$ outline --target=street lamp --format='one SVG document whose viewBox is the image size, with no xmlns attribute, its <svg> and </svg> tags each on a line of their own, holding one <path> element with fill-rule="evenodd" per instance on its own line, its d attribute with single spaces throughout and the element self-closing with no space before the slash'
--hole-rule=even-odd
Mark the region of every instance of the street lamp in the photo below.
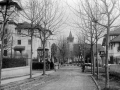
<svg viewBox="0 0 120 90">
<path fill-rule="evenodd" d="M 102 66 L 104 66 L 103 59 L 105 56 L 105 51 L 100 51 L 100 53 L 99 54 L 102 60 Z"/>
</svg>

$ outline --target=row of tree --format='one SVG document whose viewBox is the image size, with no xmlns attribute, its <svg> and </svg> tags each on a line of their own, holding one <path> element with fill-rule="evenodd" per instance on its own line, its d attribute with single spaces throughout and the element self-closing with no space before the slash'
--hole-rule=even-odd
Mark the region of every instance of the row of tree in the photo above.
<svg viewBox="0 0 120 90">
<path fill-rule="evenodd" d="M 82 1 L 84 0 L 79 0 L 78 4 L 77 5 L 77 9 L 76 9 L 72 7 L 71 8 L 73 9 L 71 9 L 77 17 L 77 21 L 76 19 L 75 24 L 79 30 L 81 34 L 81 36 L 85 37 L 85 41 L 83 38 L 83 41 L 89 42 L 91 45 L 91 58 L 93 65 L 92 69 L 91 70 L 94 76 L 95 72 L 94 67 L 95 66 L 94 63 L 95 61 L 93 57 L 94 57 L 93 52 L 93 45 L 96 44 L 96 48 L 97 48 L 97 44 L 99 39 L 106 33 L 108 33 L 105 35 L 106 39 L 106 51 L 105 56 L 106 54 L 105 58 L 106 56 L 105 64 L 106 78 L 105 85 L 106 83 L 105 87 L 108 88 L 109 88 L 109 77 L 108 60 L 108 55 L 109 39 L 109 34 L 110 30 L 114 29 L 114 28 L 119 26 L 119 23 L 118 23 L 120 15 L 120 7 L 119 3 L 120 4 L 119 0 L 86 0 Z M 99 79 L 99 69 L 97 66 L 97 73 Z M 98 51 L 96 51 L 96 56 L 98 53 Z M 98 65 L 98 60 L 96 57 L 96 59 Z"/>
</svg>

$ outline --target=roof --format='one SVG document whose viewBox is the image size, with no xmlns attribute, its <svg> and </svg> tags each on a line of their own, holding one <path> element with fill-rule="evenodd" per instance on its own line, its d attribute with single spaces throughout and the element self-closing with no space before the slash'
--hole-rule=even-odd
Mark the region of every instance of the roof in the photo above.
<svg viewBox="0 0 120 90">
<path fill-rule="evenodd" d="M 10 20 L 9 19 L 8 24 L 12 24 L 17 25 L 17 23 L 12 20 Z M 3 23 L 1 22 L 0 22 L 1 25 Z"/>
<path fill-rule="evenodd" d="M 31 24 L 27 22 L 22 22 L 24 23 L 18 23 L 16 29 L 30 29 L 31 28 Z M 35 28 L 36 26 L 36 29 L 39 28 L 41 29 L 41 26 L 37 26 L 33 25 L 32 29 L 34 27 Z"/>
<path fill-rule="evenodd" d="M 22 22 L 24 23 L 18 23 L 16 28 L 14 29 L 31 29 L 31 28 L 31 24 L 27 22 Z M 37 29 L 41 29 L 41 30 L 45 28 L 40 27 L 42 26 L 33 25 L 33 27 L 32 28 Z M 49 32 L 52 36 L 52 34 L 51 30 L 47 29 L 44 30 L 47 32 Z"/>
<path fill-rule="evenodd" d="M 115 35 L 120 35 L 120 27 L 114 30 L 115 31 L 110 31 L 109 35 L 113 36 L 112 35 L 114 36 Z"/>
<path fill-rule="evenodd" d="M 18 10 L 22 10 L 22 9 L 18 4 L 18 3 L 11 0 L 2 0 L 4 1 L 0 1 L 0 6 L 10 5 L 14 5 Z"/>
<path fill-rule="evenodd" d="M 25 46 L 16 46 L 15 45 L 14 50 L 19 51 L 25 50 Z"/>
<path fill-rule="evenodd" d="M 120 42 L 120 35 L 110 41 L 111 42 Z"/>
<path fill-rule="evenodd" d="M 31 28 L 31 27 L 30 23 L 24 22 L 22 23 L 18 23 L 18 24 L 16 28 L 17 29 L 27 29 Z"/>
<path fill-rule="evenodd" d="M 120 27 L 119 27 L 113 31 L 110 31 L 109 35 L 112 36 L 117 36 L 113 39 L 109 41 L 111 42 L 120 42 Z M 105 45 L 106 41 L 106 33 L 105 36 L 103 39 L 102 46 L 105 46 L 106 44 Z"/>
<path fill-rule="evenodd" d="M 42 47 L 38 47 L 37 51 L 43 51 L 43 48 Z M 45 51 L 48 51 L 50 49 L 46 48 L 45 47 Z"/>
</svg>

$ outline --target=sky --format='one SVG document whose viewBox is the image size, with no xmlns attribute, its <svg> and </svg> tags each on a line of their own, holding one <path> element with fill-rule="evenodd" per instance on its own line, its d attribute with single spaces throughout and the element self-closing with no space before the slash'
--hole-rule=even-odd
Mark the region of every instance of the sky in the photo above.
<svg viewBox="0 0 120 90">
<path fill-rule="evenodd" d="M 64 14 L 66 15 L 64 15 L 66 19 L 67 17 L 66 22 L 62 27 L 60 31 L 60 33 L 55 36 L 56 38 L 60 36 L 68 37 L 70 32 L 71 31 L 74 38 L 74 41 L 76 44 L 77 40 L 78 29 L 74 27 L 74 22 L 75 24 L 74 20 L 76 17 L 71 8 L 75 8 L 78 1 L 79 0 L 60 0 L 62 8 L 63 10 L 64 8 L 65 13 Z M 22 4 L 23 3 L 28 0 L 22 0 Z"/>
<path fill-rule="evenodd" d="M 62 7 L 65 11 L 64 15 L 65 13 L 64 17 L 65 16 L 66 19 L 67 17 L 66 22 L 63 26 L 60 33 L 56 35 L 56 37 L 63 36 L 68 37 L 70 32 L 71 31 L 74 38 L 74 41 L 77 42 L 77 39 L 78 29 L 74 27 L 74 22 L 75 24 L 74 19 L 76 19 L 76 17 L 72 10 L 71 11 L 71 7 L 76 8 L 77 2 L 80 0 L 59 0 L 61 3 Z M 17 1 L 21 1 L 23 3 L 27 1 L 28 0 L 14 0 Z M 98 42 L 99 43 L 101 43 L 103 39 L 102 37 Z"/>
<path fill-rule="evenodd" d="M 72 27 L 73 22 L 74 24 L 73 19 L 75 16 L 71 10 L 70 11 L 70 6 L 73 7 L 76 5 L 74 3 L 78 0 L 60 0 L 61 6 L 63 10 L 64 8 L 64 13 L 65 11 L 64 15 L 65 13 L 64 17 L 66 20 L 64 26 L 63 24 L 59 34 L 55 35 L 58 37 L 61 36 L 68 37 L 71 30 L 73 37 L 74 35 L 74 39 L 75 43 L 77 39 L 76 38 L 76 32 L 74 27 Z M 21 2 L 24 4 L 27 0 L 22 0 Z"/>
<path fill-rule="evenodd" d="M 74 7 L 76 2 L 78 1 L 76 0 L 61 0 L 61 1 L 63 4 L 64 9 L 65 7 L 66 13 L 65 12 L 67 19 L 65 26 L 67 26 L 62 30 L 65 36 L 68 37 L 70 32 L 71 30 L 71 32 L 74 37 L 74 41 L 76 42 L 77 41 L 76 37 L 77 39 L 76 34 L 76 28 L 74 27 L 73 26 L 74 21 L 73 23 L 74 20 L 72 20 L 76 17 L 71 9 L 71 7 Z"/>
</svg>

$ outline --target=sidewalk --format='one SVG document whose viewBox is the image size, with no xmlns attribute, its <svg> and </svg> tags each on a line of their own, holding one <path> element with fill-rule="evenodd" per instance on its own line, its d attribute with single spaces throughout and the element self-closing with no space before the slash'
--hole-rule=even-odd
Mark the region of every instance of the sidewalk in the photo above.
<svg viewBox="0 0 120 90">
<path fill-rule="evenodd" d="M 30 75 L 28 75 L 24 76 L 18 77 L 7 79 L 2 80 L 1 83 L 3 85 L 8 84 L 13 82 L 25 80 L 30 78 Z M 37 77 L 41 75 L 42 75 L 42 71 L 33 71 L 33 73 L 32 77 Z M 50 70 L 52 71 L 46 71 L 46 74 L 50 74 L 54 72 L 54 70 Z"/>
</svg>

